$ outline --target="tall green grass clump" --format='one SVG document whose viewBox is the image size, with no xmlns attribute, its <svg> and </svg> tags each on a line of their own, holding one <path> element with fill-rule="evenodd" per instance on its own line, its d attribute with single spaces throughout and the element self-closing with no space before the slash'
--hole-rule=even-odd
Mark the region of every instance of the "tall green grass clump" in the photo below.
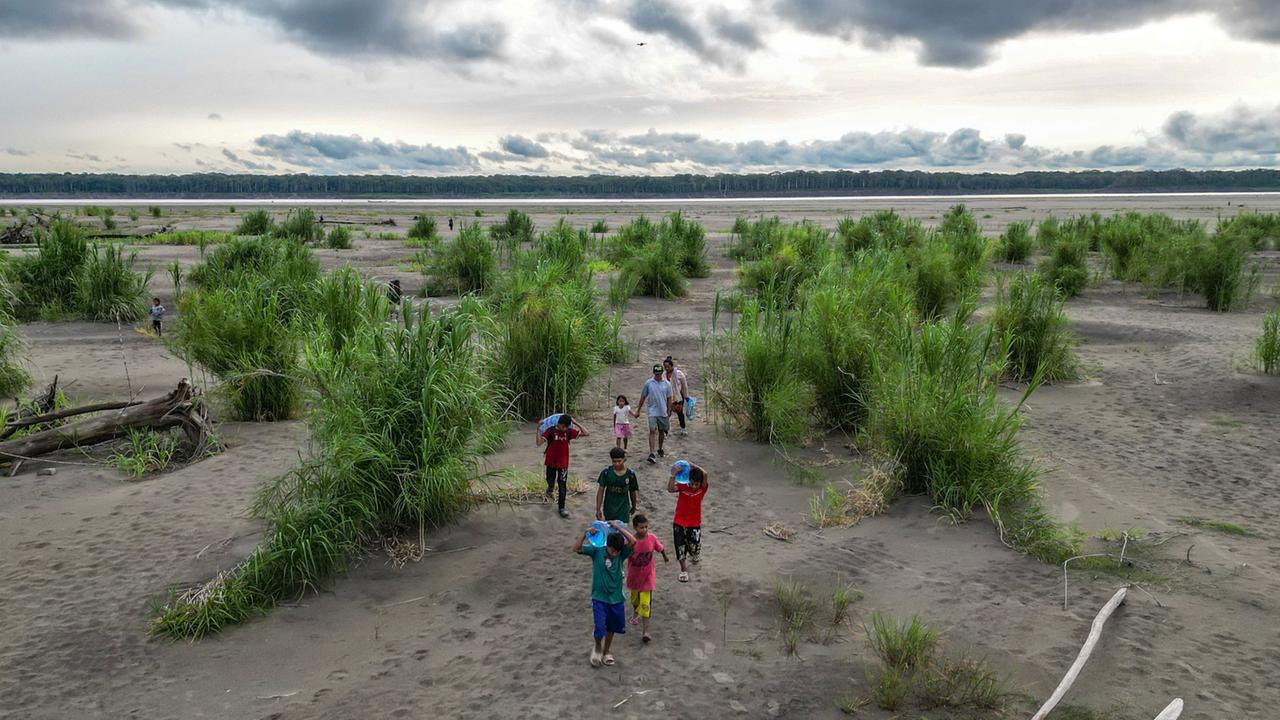
<svg viewBox="0 0 1280 720">
<path fill-rule="evenodd" d="M 945 235 L 981 235 L 981 229 L 977 220 L 965 205 L 961 203 L 953 206 L 945 213 L 939 226 L 939 231 Z"/>
<path fill-rule="evenodd" d="M 1065 300 L 1079 295 L 1089 282 L 1088 259 L 1088 247 L 1085 241 L 1071 234 L 1063 233 L 1050 250 L 1049 257 L 1042 261 L 1038 268 L 1038 272 L 1055 287 Z"/>
<path fill-rule="evenodd" d="M 924 226 L 918 220 L 902 218 L 894 210 L 880 210 L 855 220 L 848 217 L 839 220 L 837 226 L 837 242 L 848 257 L 860 251 L 876 249 L 905 249 L 913 247 L 925 237 Z"/>
<path fill-rule="evenodd" d="M 116 244 L 89 244 L 83 229 L 69 221 L 56 220 L 46 229 L 37 232 L 35 253 L 14 258 L 6 267 L 15 293 L 14 316 L 24 321 L 42 317 L 60 318 L 74 315 L 88 320 L 130 322 L 145 315 L 146 289 L 151 274 L 134 271 L 136 254 L 128 253 Z"/>
<path fill-rule="evenodd" d="M 264 209 L 258 209 L 241 215 L 241 220 L 234 231 L 234 235 L 247 236 L 253 236 L 266 235 L 272 233 L 274 229 L 274 223 L 269 213 Z"/>
<path fill-rule="evenodd" d="M 301 320 L 286 313 L 280 297 L 274 294 L 265 278 L 260 281 L 185 292 L 179 303 L 180 319 L 172 342 L 190 363 L 197 363 L 216 375 L 222 382 L 219 391 L 227 400 L 233 419 L 268 422 L 293 417 L 300 397 L 296 380 L 300 347 Z"/>
<path fill-rule="evenodd" d="M 770 292 L 790 303 L 794 303 L 801 286 L 816 274 L 826 263 L 831 251 L 831 237 L 829 231 L 813 223 L 805 222 L 796 225 L 771 227 L 769 241 L 760 247 L 761 254 L 757 259 L 743 263 L 739 270 L 743 286 L 758 293 Z"/>
<path fill-rule="evenodd" d="M 546 261 L 561 264 L 571 273 L 576 272 L 587 263 L 587 251 L 590 244 L 590 235 L 584 230 L 576 230 L 562 217 L 551 228 L 539 234 L 534 249 L 539 258 Z"/>
<path fill-rule="evenodd" d="M 602 364 L 627 360 L 627 348 L 621 337 L 621 315 L 605 313 L 588 272 L 569 273 L 560 263 L 539 262 L 531 265 L 523 263 L 504 277 L 491 298 L 497 348 L 494 369 L 496 379 L 513 399 L 515 411 L 524 419 L 538 419 L 554 412 L 572 410 L 586 382 Z"/>
<path fill-rule="evenodd" d="M 432 247 L 439 241 L 439 237 L 436 218 L 425 214 L 417 217 L 414 223 L 407 232 L 407 244 L 411 246 L 424 247 Z"/>
<path fill-rule="evenodd" d="M 793 444 L 803 441 L 810 433 L 810 421 L 816 404 L 815 389 L 799 375 L 800 357 L 788 349 L 798 347 L 798 329 L 794 311 L 766 298 L 744 300 L 740 321 L 726 339 L 729 367 L 722 373 L 725 383 L 716 389 L 718 406 L 757 442 Z"/>
<path fill-rule="evenodd" d="M 73 296 L 75 311 L 79 317 L 100 322 L 132 322 L 146 316 L 148 303 L 147 287 L 152 273 L 140 274 L 133 269 L 136 263 L 136 251 L 126 252 L 119 244 L 100 245 L 95 245 L 79 271 Z"/>
<path fill-rule="evenodd" d="M 1274 308 L 1264 317 L 1262 334 L 1255 342 L 1253 358 L 1259 370 L 1266 374 L 1273 375 L 1280 375 L 1280 308 Z"/>
<path fill-rule="evenodd" d="M 147 237 L 140 237 L 135 242 L 151 245 L 189 245 L 206 246 L 230 240 L 235 235 L 231 233 L 203 230 L 187 229 L 155 234 Z"/>
<path fill-rule="evenodd" d="M 1247 239 L 1229 234 L 1217 234 L 1209 241 L 1198 246 L 1193 257 L 1191 275 L 1194 288 L 1204 296 L 1208 310 L 1219 312 L 1226 312 L 1246 308 L 1261 283 L 1261 271 L 1257 264 L 1249 262 L 1251 246 Z"/>
<path fill-rule="evenodd" d="M 503 222 L 492 227 L 491 232 L 494 239 L 500 242 L 509 242 L 517 246 L 521 243 L 530 243 L 534 240 L 536 229 L 531 217 L 522 211 L 512 208 L 508 212 Z"/>
<path fill-rule="evenodd" d="M 997 337 L 1007 338 L 1006 374 L 1016 380 L 1029 382 L 1035 380 L 1045 382 L 1072 379 L 1078 377 L 1078 365 L 1073 349 L 1074 339 L 1069 330 L 1060 295 L 1051 282 L 1036 274 L 1018 273 L 1007 286 L 999 285 L 992 321 Z"/>
<path fill-rule="evenodd" d="M 325 239 L 325 246 L 330 249 L 351 249 L 353 245 L 352 234 L 350 228 L 346 226 L 339 225 L 332 228 Z"/>
<path fill-rule="evenodd" d="M 313 210 L 309 208 L 295 208 L 289 212 L 285 220 L 273 229 L 272 233 L 275 237 L 292 239 L 298 242 L 305 243 L 319 242 L 323 239 L 324 233 L 323 227 L 319 224 Z"/>
<path fill-rule="evenodd" d="M 590 226 L 590 233 L 594 235 L 603 236 L 610 232 L 609 224 L 603 219 L 598 219 Z"/>
<path fill-rule="evenodd" d="M 205 262 L 192 269 L 190 279 L 198 287 L 183 293 L 179 301 L 179 320 L 173 336 L 173 345 L 189 363 L 202 365 L 222 381 L 219 391 L 225 395 L 234 418 L 245 420 L 277 420 L 291 418 L 299 403 L 298 363 L 302 337 L 315 309 L 319 267 L 308 248 L 292 240 L 257 236 L 240 238 L 217 247 Z"/>
<path fill-rule="evenodd" d="M 735 220 L 732 239 L 727 250 L 728 257 L 745 261 L 754 261 L 765 257 L 774 251 L 775 246 L 780 241 L 784 226 L 779 217 L 766 218 L 762 217 L 755 221 L 740 217 Z"/>
<path fill-rule="evenodd" d="M 1280 214 L 1274 214 L 1250 212 L 1243 212 L 1218 224 L 1217 234 L 1239 239 L 1256 251 L 1271 249 L 1280 250 Z"/>
<path fill-rule="evenodd" d="M 0 271 L 0 397 L 16 398 L 30 383 L 31 377 L 24 364 L 27 347 L 24 339 L 16 327 L 17 323 L 12 313 L 13 306 L 17 299 L 16 294 L 7 277 L 7 273 Z M 0 268 L 4 267 L 4 259 L 0 257 Z"/>
<path fill-rule="evenodd" d="M 969 322 L 972 306 L 962 307 L 948 319 L 915 324 L 908 313 L 902 317 L 883 346 L 885 351 L 876 360 L 864 437 L 885 456 L 895 459 L 906 494 L 928 494 L 943 512 L 960 521 L 979 511 L 985 512 L 1009 545 L 1048 562 L 1059 562 L 1075 553 L 1079 539 L 1053 522 L 1041 504 L 1036 466 L 1025 458 L 1017 436 L 1021 422 L 1017 408 L 1004 408 L 997 399 L 996 388 L 1009 349 L 1002 338 Z"/>
<path fill-rule="evenodd" d="M 1016 222 L 1010 224 L 999 240 L 999 256 L 1005 263 L 1019 263 L 1024 262 L 1030 257 L 1033 246 L 1029 222 Z"/>
<path fill-rule="evenodd" d="M 642 250 L 657 243 L 659 239 L 659 227 L 645 216 L 640 215 L 624 225 L 620 226 L 615 234 L 606 240 L 604 252 L 604 257 L 611 262 L 620 266 Z"/>
<path fill-rule="evenodd" d="M 431 294 L 450 294 L 461 295 L 478 292 L 483 292 L 489 288 L 497 273 L 497 257 L 488 235 L 477 222 L 462 228 L 453 241 L 439 246 L 435 249 L 427 263 L 426 272 L 428 278 L 426 289 Z"/>
<path fill-rule="evenodd" d="M 421 549 L 426 529 L 449 524 L 470 506 L 480 455 L 495 448 L 504 433 L 503 399 L 481 370 L 488 364 L 476 319 L 462 311 L 449 311 L 436 318 L 418 317 L 408 308 L 402 323 L 371 323 L 337 351 L 322 331 L 307 345 L 303 370 L 314 398 L 311 453 L 298 468 L 264 490 L 255 503 L 256 512 L 268 520 L 267 535 L 243 562 L 200 587 L 171 597 L 152 620 L 152 634 L 195 639 L 265 612 L 280 601 L 320 587 L 366 545 L 379 538 L 417 529 Z"/>
<path fill-rule="evenodd" d="M 689 278 L 704 278 L 710 276 L 710 267 L 706 258 L 706 247 L 705 230 L 701 224 L 687 218 L 680 212 L 674 212 L 663 219 L 658 230 L 659 239 L 673 250 L 674 260 L 680 273 Z"/>
<path fill-rule="evenodd" d="M 647 296 L 663 299 L 682 297 L 687 294 L 687 282 L 676 261 L 675 250 L 668 242 L 654 242 L 636 251 L 622 264 L 619 282 L 625 287 L 629 288 L 632 295 Z"/>
</svg>

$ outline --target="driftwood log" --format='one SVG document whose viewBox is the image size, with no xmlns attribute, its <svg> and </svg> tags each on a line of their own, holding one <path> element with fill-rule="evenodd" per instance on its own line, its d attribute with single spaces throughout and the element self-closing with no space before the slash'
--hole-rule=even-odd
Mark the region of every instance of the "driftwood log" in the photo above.
<svg viewBox="0 0 1280 720">
<path fill-rule="evenodd" d="M 1120 588 L 1099 612 L 1092 624 L 1089 634 L 1076 659 L 1054 692 L 1031 719 L 1034 720 L 1043 720 L 1056 706 L 1062 699 L 1080 674 L 1101 636 L 1104 625 L 1117 608 L 1123 603 L 1127 595 L 1127 588 Z"/>
<path fill-rule="evenodd" d="M 193 454 L 203 452 L 207 445 L 210 428 L 201 392 L 184 377 L 174 390 L 166 395 L 151 400 L 96 404 L 47 413 L 18 420 L 0 433 L 0 437 L 7 437 L 20 428 L 40 425 L 94 412 L 99 414 L 44 429 L 21 438 L 0 441 L 0 457 L 21 461 L 68 448 L 89 446 L 125 436 L 130 430 L 182 428 Z"/>
</svg>

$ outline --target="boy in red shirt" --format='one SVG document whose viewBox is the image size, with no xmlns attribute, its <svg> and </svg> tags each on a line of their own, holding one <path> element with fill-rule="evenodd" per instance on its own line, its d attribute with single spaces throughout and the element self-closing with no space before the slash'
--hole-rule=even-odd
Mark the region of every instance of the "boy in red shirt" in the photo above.
<svg viewBox="0 0 1280 720">
<path fill-rule="evenodd" d="M 681 461 L 673 466 L 667 487 L 668 493 L 678 493 L 673 523 L 673 542 L 681 570 L 678 578 L 680 582 L 689 582 L 688 562 L 698 563 L 700 555 L 700 530 L 702 522 L 701 505 L 707 491 L 709 476 L 700 466 L 689 463 L 688 482 L 677 482 L 677 477 L 683 470 Z"/>
<path fill-rule="evenodd" d="M 580 436 L 588 436 L 589 432 L 584 428 L 574 427 L 572 417 L 567 413 L 561 415 L 556 424 L 547 429 L 540 437 L 537 444 L 547 443 L 544 458 L 547 487 L 546 494 L 549 501 L 554 490 L 558 485 L 558 501 L 559 515 L 563 518 L 570 517 L 565 508 L 567 485 L 567 475 L 570 457 L 569 445 L 570 441 Z"/>
<path fill-rule="evenodd" d="M 655 554 L 660 554 L 665 562 L 669 561 L 664 547 L 657 537 L 648 530 L 649 522 L 644 514 L 636 514 L 633 519 L 635 541 L 632 553 L 627 559 L 625 587 L 630 591 L 630 598 L 634 613 L 630 621 L 631 625 L 642 624 L 642 641 L 648 643 L 652 640 L 649 629 L 652 594 L 654 590 L 656 577 Z"/>
</svg>

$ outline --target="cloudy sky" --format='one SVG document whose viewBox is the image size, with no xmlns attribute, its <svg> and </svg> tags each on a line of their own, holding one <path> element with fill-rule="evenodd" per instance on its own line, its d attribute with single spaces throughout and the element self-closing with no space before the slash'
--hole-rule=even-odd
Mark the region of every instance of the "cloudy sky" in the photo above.
<svg viewBox="0 0 1280 720">
<path fill-rule="evenodd" d="M 1022 169 L 1275 167 L 1280 158 L 1280 0 L 415 0 L 0 0 L 0 171 L 405 173 L 410 174 L 533 173 L 571 174 L 753 171 L 795 168 L 1018 170 Z"/>
</svg>

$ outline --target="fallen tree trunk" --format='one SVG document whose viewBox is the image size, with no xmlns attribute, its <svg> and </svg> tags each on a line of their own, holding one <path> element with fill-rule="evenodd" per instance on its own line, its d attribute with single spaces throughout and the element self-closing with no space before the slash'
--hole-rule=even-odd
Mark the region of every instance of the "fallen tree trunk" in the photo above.
<svg viewBox="0 0 1280 720">
<path fill-rule="evenodd" d="M 204 451 L 208 440 L 209 428 L 206 410 L 200 392 L 184 377 L 175 389 L 165 396 L 124 406 L 101 414 L 37 432 L 25 437 L 0 442 L 0 457 L 24 460 L 72 447 L 88 446 L 122 437 L 132 430 L 182 428 L 193 454 Z M 89 406 L 90 410 L 80 409 L 80 413 L 60 411 L 65 417 L 90 411 L 94 406 Z"/>
<path fill-rule="evenodd" d="M 140 404 L 140 401 L 119 401 L 83 406 L 37 415 L 26 415 L 4 426 L 3 430 L 0 430 L 0 440 L 7 438 L 19 430 L 28 427 L 50 423 L 66 418 L 84 414 L 113 410 L 117 410 Z"/>
</svg>

